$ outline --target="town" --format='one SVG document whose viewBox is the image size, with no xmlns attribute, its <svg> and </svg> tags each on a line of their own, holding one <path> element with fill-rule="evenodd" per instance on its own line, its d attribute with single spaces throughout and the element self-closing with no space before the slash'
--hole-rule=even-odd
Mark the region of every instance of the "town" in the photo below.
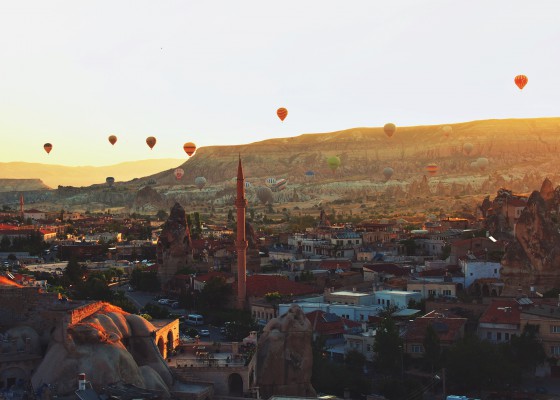
<svg viewBox="0 0 560 400">
<path fill-rule="evenodd" d="M 267 324 L 290 313 L 295 303 L 303 312 L 312 326 L 312 376 L 308 376 L 316 392 L 347 398 L 403 398 L 442 397 L 453 393 L 488 399 L 536 398 L 549 392 L 560 375 L 560 292 L 545 259 L 538 270 L 527 273 L 516 266 L 524 260 L 519 254 L 526 236 L 559 235 L 553 231 L 560 204 L 552 183 L 548 179 L 528 197 L 501 188 L 493 199 L 487 198 L 470 214 L 435 216 L 413 220 L 386 218 L 373 221 L 331 221 L 327 210 L 288 231 L 276 231 L 262 224 L 257 228 L 245 219 L 244 191 L 239 189 L 236 204 L 223 227 L 206 223 L 198 213 L 190 214 L 179 203 L 152 216 L 104 213 L 50 212 L 26 208 L 22 196 L 19 211 L 4 207 L 0 229 L 0 260 L 2 264 L 0 326 L 4 345 L 0 360 L 0 388 L 6 393 L 26 393 L 31 389 L 35 396 L 61 396 L 75 390 L 75 377 L 62 377 L 40 365 L 54 357 L 45 349 L 52 346 L 44 332 L 39 338 L 20 328 L 23 324 L 39 329 L 60 320 L 68 332 L 78 321 L 115 306 L 149 321 L 155 328 L 149 339 L 174 378 L 167 385 L 166 396 L 197 398 L 229 396 L 267 397 L 276 393 L 265 384 L 271 372 L 258 370 L 256 348 Z M 97 376 L 93 386 L 111 395 L 161 397 L 162 390 L 114 387 Z M 550 237 L 549 259 L 554 261 L 556 237 Z M 543 254 L 546 241 L 544 237 L 535 252 Z"/>
</svg>

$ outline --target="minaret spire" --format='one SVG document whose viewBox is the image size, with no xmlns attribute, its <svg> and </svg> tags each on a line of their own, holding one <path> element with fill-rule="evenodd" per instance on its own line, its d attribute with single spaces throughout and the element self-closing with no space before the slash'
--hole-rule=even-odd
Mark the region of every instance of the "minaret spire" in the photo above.
<svg viewBox="0 0 560 400">
<path fill-rule="evenodd" d="M 237 179 L 237 196 L 235 204 L 237 209 L 237 239 L 235 243 L 237 254 L 237 308 L 242 309 L 245 307 L 246 295 L 246 253 L 248 245 L 246 238 L 246 232 L 245 225 L 247 201 L 245 198 L 245 189 L 243 169 L 240 154 L 239 156 Z"/>
</svg>

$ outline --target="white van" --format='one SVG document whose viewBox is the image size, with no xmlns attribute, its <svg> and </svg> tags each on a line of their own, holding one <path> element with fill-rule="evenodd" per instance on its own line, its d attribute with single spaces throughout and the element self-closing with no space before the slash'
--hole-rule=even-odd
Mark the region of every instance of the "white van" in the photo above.
<svg viewBox="0 0 560 400">
<path fill-rule="evenodd" d="M 202 325 L 204 324 L 204 320 L 202 315 L 196 314 L 188 314 L 186 320 L 185 319 L 186 324 L 193 325 Z"/>
</svg>

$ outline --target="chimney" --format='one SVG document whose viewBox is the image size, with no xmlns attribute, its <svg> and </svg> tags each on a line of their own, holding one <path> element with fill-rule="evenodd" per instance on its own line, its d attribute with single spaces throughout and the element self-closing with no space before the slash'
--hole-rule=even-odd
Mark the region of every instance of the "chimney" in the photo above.
<svg viewBox="0 0 560 400">
<path fill-rule="evenodd" d="M 80 373 L 78 376 L 78 390 L 86 390 L 86 374 L 84 373 Z"/>
</svg>

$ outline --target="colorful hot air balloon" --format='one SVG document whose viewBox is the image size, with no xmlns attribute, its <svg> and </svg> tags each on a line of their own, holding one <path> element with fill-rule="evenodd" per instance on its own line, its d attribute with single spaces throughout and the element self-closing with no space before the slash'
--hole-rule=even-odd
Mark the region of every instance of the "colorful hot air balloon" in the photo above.
<svg viewBox="0 0 560 400">
<path fill-rule="evenodd" d="M 182 168 L 178 168 L 174 170 L 174 174 L 177 180 L 179 180 L 183 177 L 184 173 L 184 170 Z"/>
<path fill-rule="evenodd" d="M 192 156 L 196 150 L 196 146 L 194 143 L 190 142 L 186 143 L 185 143 L 183 147 L 184 151 L 186 152 L 188 156 Z"/>
<path fill-rule="evenodd" d="M 153 149 L 157 141 L 155 137 L 151 136 L 149 136 L 146 140 L 147 145 L 151 148 L 149 149 Z"/>
<path fill-rule="evenodd" d="M 335 156 L 332 156 L 327 159 L 327 163 L 329 167 L 333 172 L 333 173 L 338 169 L 341 164 L 341 161 L 339 157 Z"/>
<path fill-rule="evenodd" d="M 200 190 L 206 185 L 207 181 L 205 177 L 200 176 L 195 178 L 195 183 L 196 187 Z"/>
<path fill-rule="evenodd" d="M 270 187 L 276 184 L 276 179 L 272 177 L 270 177 L 266 179 L 265 182 L 268 187 Z"/>
<path fill-rule="evenodd" d="M 288 181 L 287 179 L 281 179 L 277 181 L 276 181 L 271 190 L 275 192 L 283 190 L 286 188 Z"/>
<path fill-rule="evenodd" d="M 522 90 L 528 82 L 528 80 L 527 76 L 523 75 L 517 75 L 514 79 L 515 84 L 519 87 L 520 90 Z"/>
<path fill-rule="evenodd" d="M 438 171 L 439 167 L 435 163 L 431 163 L 426 166 L 426 172 L 432 176 L 436 175 Z"/>
<path fill-rule="evenodd" d="M 272 191 L 270 188 L 266 187 L 258 187 L 256 192 L 257 196 L 257 197 L 261 202 L 263 205 L 268 203 L 272 204 L 273 200 L 273 196 Z"/>
<path fill-rule="evenodd" d="M 396 130 L 396 128 L 395 124 L 391 123 L 388 123 L 384 125 L 384 130 L 385 134 L 389 137 L 392 137 Z"/>
<path fill-rule="evenodd" d="M 312 179 L 315 175 L 314 171 L 310 170 L 309 170 L 304 173 L 306 174 L 304 174 L 307 179 Z"/>
<path fill-rule="evenodd" d="M 248 189 L 252 187 L 252 184 L 250 182 L 246 181 L 245 181 L 244 185 L 245 189 Z M 237 180 L 237 178 L 234 179 Z"/>
<path fill-rule="evenodd" d="M 463 151 L 468 155 L 472 152 L 473 148 L 473 145 L 470 143 L 465 143 L 463 146 Z"/>
<path fill-rule="evenodd" d="M 47 153 L 48 154 L 50 153 L 53 147 L 54 146 L 50 143 L 45 143 L 43 147 L 44 147 L 44 149 Z"/>
<path fill-rule="evenodd" d="M 114 145 L 117 141 L 117 137 L 114 135 L 110 135 L 108 138 L 109 141 L 111 145 Z"/>
<path fill-rule="evenodd" d="M 384 176 L 387 181 L 391 178 L 394 172 L 393 168 L 389 167 L 385 167 L 387 168 L 384 168 L 383 173 Z"/>
<path fill-rule="evenodd" d="M 445 137 L 449 137 L 449 135 L 450 135 L 452 131 L 452 127 L 448 125 L 446 127 L 445 125 L 442 129 Z"/>
<path fill-rule="evenodd" d="M 112 187 L 115 181 L 115 178 L 113 177 L 107 177 L 106 180 L 107 185 L 110 187 Z"/>
<path fill-rule="evenodd" d="M 282 122 L 286 118 L 288 114 L 288 110 L 286 108 L 282 107 L 277 109 L 277 115 L 280 119 Z"/>
</svg>

